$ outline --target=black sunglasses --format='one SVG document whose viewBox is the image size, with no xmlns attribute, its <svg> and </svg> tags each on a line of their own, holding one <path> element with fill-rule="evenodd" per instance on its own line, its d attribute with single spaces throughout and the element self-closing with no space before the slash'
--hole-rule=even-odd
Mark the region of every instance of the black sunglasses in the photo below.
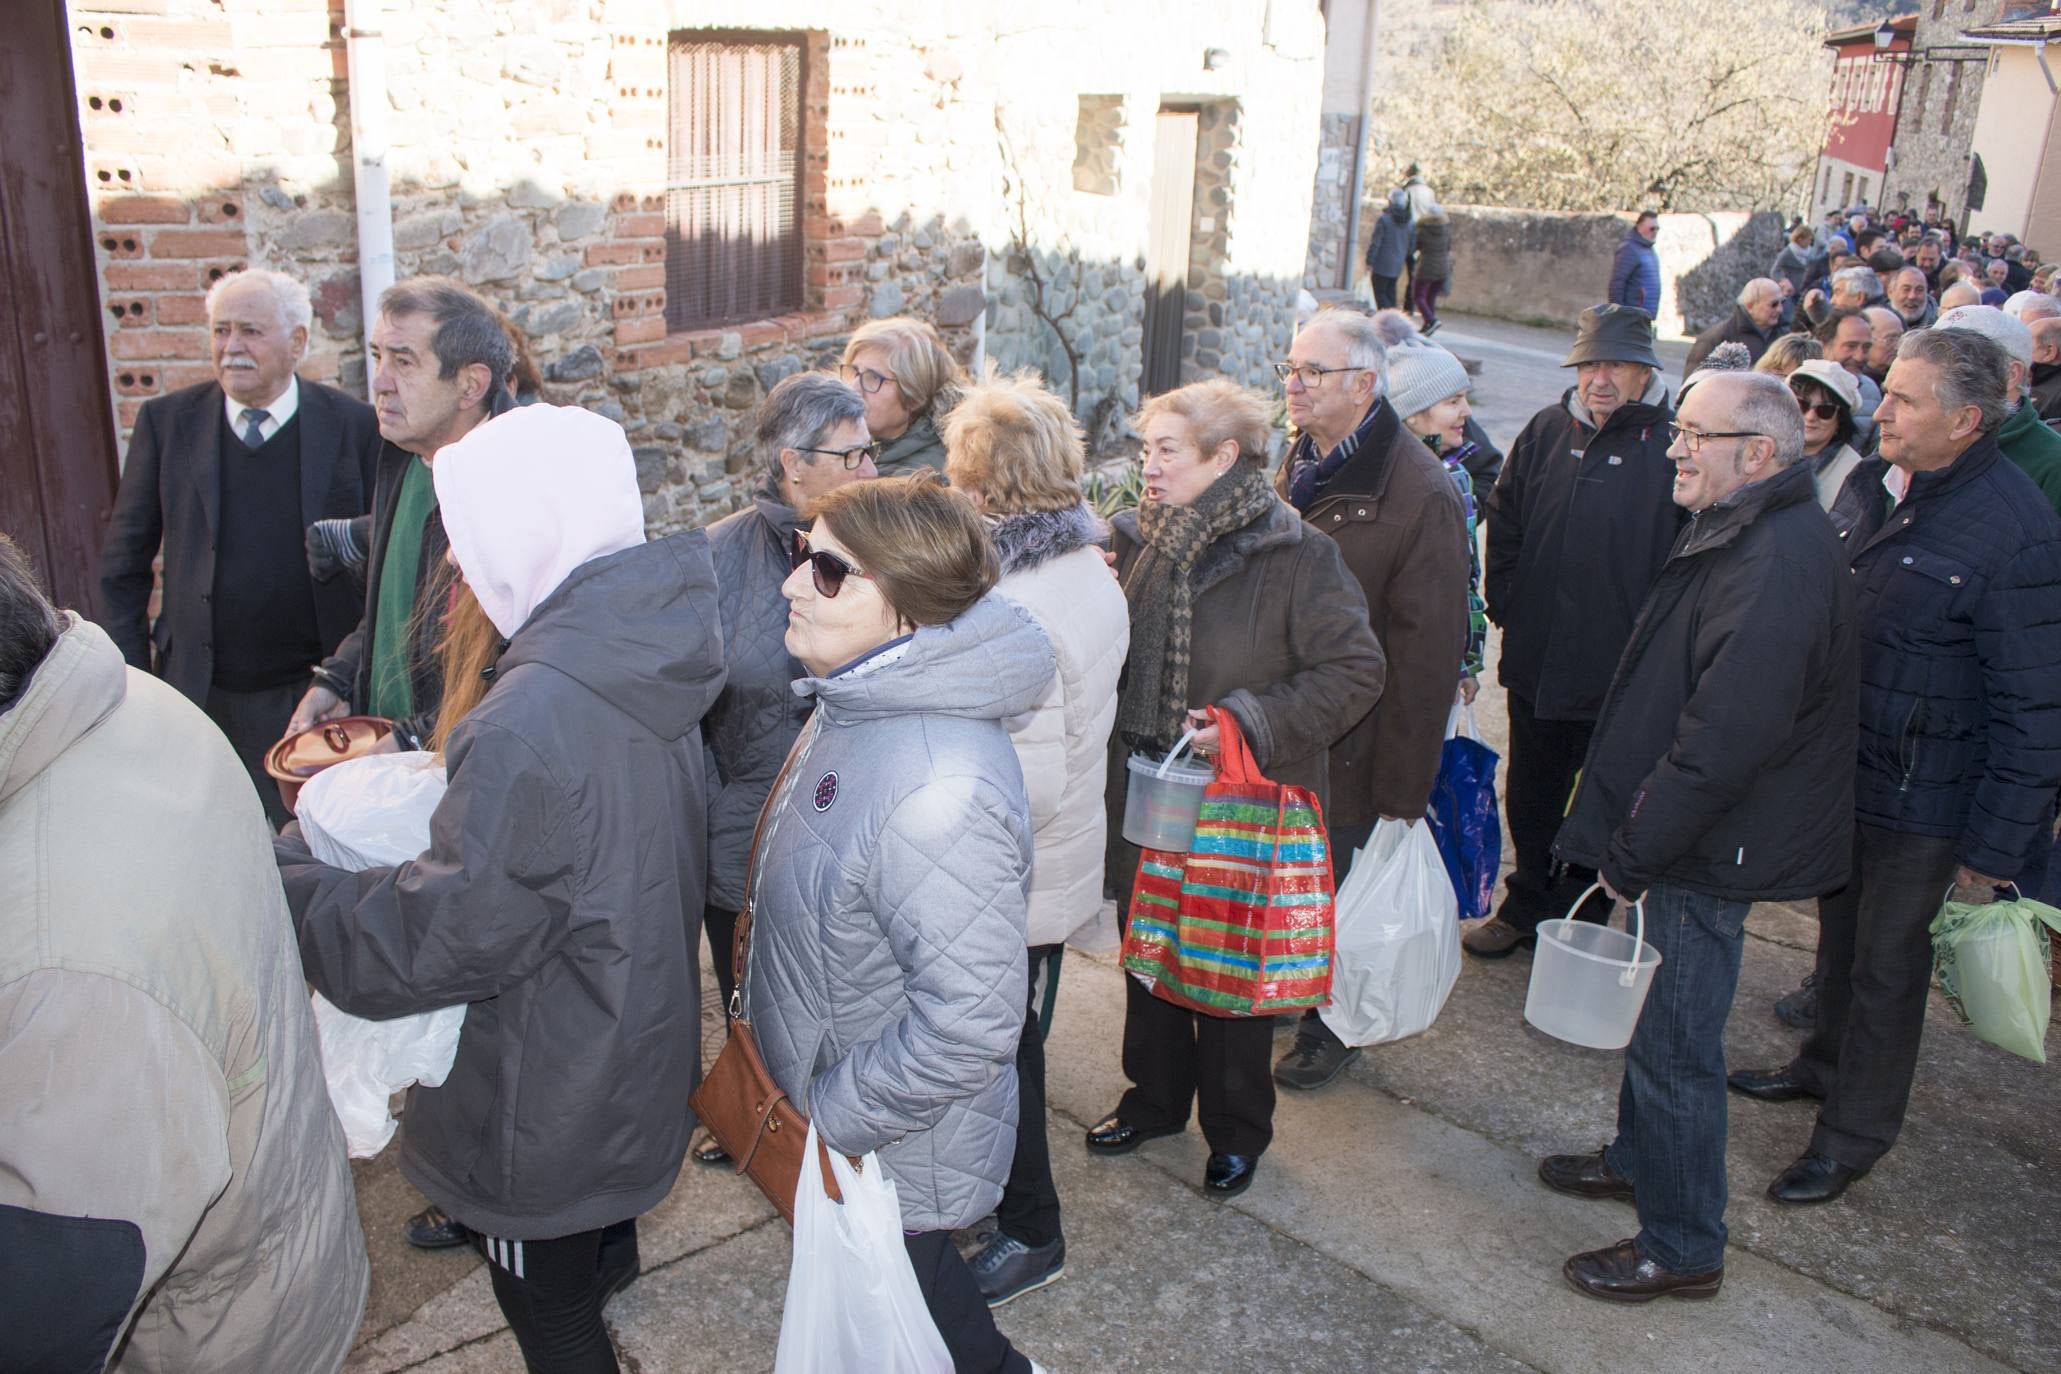
<svg viewBox="0 0 2061 1374">
<path fill-rule="evenodd" d="M 868 574 L 831 551 L 812 549 L 804 532 L 796 530 L 791 557 L 791 569 L 798 570 L 805 565 L 811 566 L 813 583 L 817 593 L 832 600 L 839 595 L 847 577 L 869 578 Z"/>
</svg>

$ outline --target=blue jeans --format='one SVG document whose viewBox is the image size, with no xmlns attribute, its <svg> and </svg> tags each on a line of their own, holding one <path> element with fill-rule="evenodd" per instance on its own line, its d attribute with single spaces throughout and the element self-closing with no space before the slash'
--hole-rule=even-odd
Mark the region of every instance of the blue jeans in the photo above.
<svg viewBox="0 0 2061 1374">
<path fill-rule="evenodd" d="M 1642 1253 L 1672 1271 L 1696 1274 L 1722 1266 L 1727 1233 L 1723 1218 L 1728 1196 L 1725 1162 L 1727 1127 L 1726 1071 L 1722 1035 L 1739 978 L 1748 903 L 1718 898 L 1667 885 L 1656 885 L 1645 895 L 1645 938 L 1662 956 L 1628 1051 L 1619 1102 L 1618 1135 L 1605 1154 L 1612 1171 L 1634 1184 L 1641 1230 L 1636 1240 Z"/>
</svg>

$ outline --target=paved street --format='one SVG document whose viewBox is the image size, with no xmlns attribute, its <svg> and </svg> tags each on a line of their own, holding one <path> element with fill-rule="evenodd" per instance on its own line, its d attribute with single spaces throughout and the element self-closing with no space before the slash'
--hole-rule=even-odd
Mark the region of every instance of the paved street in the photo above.
<svg viewBox="0 0 2061 1374">
<path fill-rule="evenodd" d="M 1052 1136 L 1069 1246 L 1067 1278 L 998 1314 L 1014 1341 L 1053 1371 L 1776 1371 L 2043 1371 L 2061 1368 L 2061 1085 L 2054 1073 L 1974 1041 L 1935 996 L 1909 1120 L 1898 1148 L 1840 1203 L 1805 1212 L 1782 1210 L 1761 1196 L 1766 1182 L 1806 1144 L 1811 1104 L 1737 1105 L 1730 1120 L 1731 1247 L 1724 1293 L 1713 1302 L 1621 1308 L 1580 1298 L 1560 1279 L 1562 1259 L 1636 1230 L 1630 1207 L 1550 1194 L 1532 1176 L 1540 1153 L 1590 1149 L 1610 1135 L 1621 1056 L 1579 1050 L 1533 1032 L 1521 1020 L 1530 956 L 1467 966 L 1438 1024 L 1423 1036 L 1369 1052 L 1328 1090 L 1281 1100 L 1275 1142 L 1251 1191 L 1225 1205 L 1198 1194 L 1205 1149 L 1194 1132 L 1113 1161 L 1087 1157 L 1079 1134 L 1117 1101 L 1123 977 L 1110 960 L 1067 955 L 1050 1052 Z M 690 1164 L 670 1198 L 641 1227 L 645 1273 L 609 1309 L 628 1369 L 648 1374 L 771 1369 L 789 1252 L 788 1229 L 747 1183 Z M 417 1254 L 399 1242 L 399 1222 L 421 1204 L 385 1157 L 356 1170 L 373 1264 L 373 1297 L 352 1374 L 517 1370 L 520 1362 L 477 1262 L 467 1253 Z M 1481 364 L 1477 395 L 1485 425 L 1502 445 L 1567 383 L 1561 334 L 1454 317 L 1437 340 Z M 1735 1066 L 1781 1063 L 1797 1041 L 1768 1010 L 1809 969 L 1815 929 L 1808 910 L 1765 905 L 1754 912 L 1726 1049 Z M 1490 682 L 1480 705 L 1484 730 L 1500 748 L 1502 695 Z M 1673 380 L 1683 351 L 1663 345 Z"/>
</svg>

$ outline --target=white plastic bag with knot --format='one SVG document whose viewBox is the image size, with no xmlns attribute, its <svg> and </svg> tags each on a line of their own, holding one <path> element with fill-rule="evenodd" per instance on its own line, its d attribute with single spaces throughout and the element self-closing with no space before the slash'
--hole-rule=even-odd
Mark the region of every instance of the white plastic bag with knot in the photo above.
<svg viewBox="0 0 2061 1374">
<path fill-rule="evenodd" d="M 304 838 L 317 861 L 352 871 L 397 864 L 416 858 L 428 847 L 431 817 L 447 788 L 444 759 L 426 751 L 362 756 L 321 771 L 301 789 L 296 807 Z M 388 1109 L 391 1094 L 415 1082 L 433 1088 L 445 1080 L 455 1057 L 466 1008 L 462 1005 L 375 1022 L 342 1012 L 319 993 L 311 995 L 326 1082 L 352 1158 L 371 1158 L 385 1146 L 398 1126 Z"/>
<path fill-rule="evenodd" d="M 830 1200 L 815 1162 L 822 1158 L 814 1123 L 810 1123 L 796 1195 L 792 1261 L 776 1357 L 775 1374 L 950 1374 L 954 1364 L 929 1312 L 906 1249 L 896 1186 L 886 1178 L 875 1154 L 865 1155 L 857 1169 L 833 1150 L 828 1157 L 844 1202 Z"/>
</svg>

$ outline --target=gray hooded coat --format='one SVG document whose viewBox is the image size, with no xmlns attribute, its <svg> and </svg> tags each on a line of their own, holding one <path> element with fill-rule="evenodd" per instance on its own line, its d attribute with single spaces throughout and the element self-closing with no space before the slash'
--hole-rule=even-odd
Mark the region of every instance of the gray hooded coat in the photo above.
<svg viewBox="0 0 2061 1374">
<path fill-rule="evenodd" d="M 904 1227 L 918 1232 L 969 1226 L 997 1203 L 1014 1154 L 1018 1103 L 1014 1064 L 1025 1016 L 1026 910 L 1034 845 L 1023 779 L 1003 720 L 1036 706 L 1055 672 L 1053 651 L 1028 610 L 992 593 L 947 625 L 932 626 L 837 674 L 795 684 L 818 705 L 773 796 L 757 866 L 744 1003 L 771 1075 L 808 1112 L 830 1148 L 856 1155 L 875 1150 L 898 1191 Z"/>
<path fill-rule="evenodd" d="M 514 1241 L 558 1237 L 636 1217 L 664 1198 L 676 1177 L 694 1121 L 686 1099 L 699 1080 L 699 941 L 707 835 L 700 721 L 724 681 L 714 578 L 704 533 L 693 530 L 579 565 L 531 614 L 500 657 L 490 692 L 453 732 L 447 752 L 449 790 L 433 816 L 430 847 L 411 863 L 351 873 L 315 862 L 294 826 L 273 842 L 309 982 L 343 1010 L 374 1019 L 469 1003 L 454 1065 L 440 1088 L 413 1087 L 401 1129 L 400 1171 L 432 1201 L 472 1228 Z"/>
</svg>

